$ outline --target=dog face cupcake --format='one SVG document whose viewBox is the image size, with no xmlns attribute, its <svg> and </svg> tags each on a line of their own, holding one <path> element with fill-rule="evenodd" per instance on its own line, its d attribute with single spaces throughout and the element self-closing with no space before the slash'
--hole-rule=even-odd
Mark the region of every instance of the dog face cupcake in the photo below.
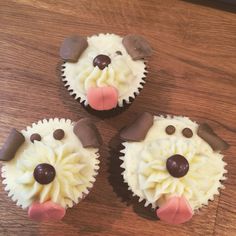
<svg viewBox="0 0 236 236">
<path fill-rule="evenodd" d="M 0 153 L 0 160 L 4 161 L 2 169 L 3 184 L 5 185 L 5 189 L 16 204 L 24 209 L 28 209 L 28 214 L 31 219 L 39 221 L 58 220 L 62 219 L 65 214 L 67 208 L 71 207 L 87 195 L 92 187 L 99 168 L 98 152 L 98 148 L 100 144 L 100 137 L 96 128 L 89 119 L 80 119 L 77 123 L 73 123 L 67 119 L 55 119 L 43 120 L 33 124 L 19 133 L 16 129 L 12 129 Z"/>
<path fill-rule="evenodd" d="M 142 87 L 146 73 L 145 59 L 152 54 L 152 50 L 149 44 L 143 37 L 136 35 L 128 35 L 123 38 L 114 34 L 100 34 L 86 38 L 78 36 L 73 36 L 65 39 L 60 49 L 60 56 L 65 62 L 62 70 L 63 76 L 63 80 L 70 93 L 77 99 L 86 106 L 89 104 L 94 110 L 109 110 L 118 106 L 122 107 L 126 103 L 130 103 L 130 99 L 135 97 L 139 92 Z"/>
<path fill-rule="evenodd" d="M 226 164 L 223 160 L 223 156 L 220 152 L 228 147 L 227 143 L 217 136 L 207 124 L 197 124 L 186 117 L 170 116 L 153 116 L 148 113 L 144 113 L 130 126 L 122 130 L 120 135 L 124 142 L 124 149 L 121 151 L 124 155 L 120 158 L 123 162 L 121 166 L 124 170 L 123 174 L 124 180 L 128 185 L 130 190 L 142 200 L 146 201 L 145 206 L 151 204 L 153 208 L 157 208 L 156 213 L 160 219 L 171 224 L 179 224 L 190 220 L 196 210 L 209 203 L 207 202 L 214 199 L 214 195 L 219 194 L 219 188 L 223 187 L 221 181 L 226 179 L 224 175 L 227 171 L 225 169 Z"/>
</svg>

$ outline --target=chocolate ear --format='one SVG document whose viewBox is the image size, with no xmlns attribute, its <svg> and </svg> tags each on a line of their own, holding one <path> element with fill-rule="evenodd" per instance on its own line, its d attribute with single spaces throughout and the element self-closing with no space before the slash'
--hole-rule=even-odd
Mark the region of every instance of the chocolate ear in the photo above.
<svg viewBox="0 0 236 236">
<path fill-rule="evenodd" d="M 153 116 L 149 113 L 145 112 L 136 119 L 130 126 L 126 127 L 121 131 L 120 136 L 122 140 L 129 141 L 141 141 L 145 139 L 146 135 L 153 124 Z"/>
<path fill-rule="evenodd" d="M 97 148 L 101 145 L 102 142 L 101 137 L 96 127 L 89 118 L 84 118 L 80 120 L 74 125 L 74 129 L 73 130 L 75 134 L 79 139 L 84 147 L 86 148 L 90 147 Z"/>
<path fill-rule="evenodd" d="M 229 144 L 222 139 L 216 134 L 214 132 L 210 126 L 208 124 L 204 123 L 199 125 L 197 133 L 198 135 L 199 136 L 211 146 L 214 151 L 221 151 L 226 149 L 229 148 Z"/>
<path fill-rule="evenodd" d="M 3 147 L 0 152 L 0 160 L 3 161 L 9 161 L 14 158 L 15 155 L 19 147 L 24 143 L 25 139 L 25 138 L 22 133 L 18 132 L 17 130 L 13 128 L 10 133 L 3 146 Z"/>
<path fill-rule="evenodd" d="M 145 58 L 151 56 L 152 52 L 152 49 L 148 42 L 141 36 L 137 35 L 131 35 L 131 34 L 124 37 L 122 42 L 125 48 L 128 53 L 132 58 L 134 60 L 144 59 Z"/>
<path fill-rule="evenodd" d="M 63 42 L 60 49 L 60 55 L 63 60 L 70 62 L 76 62 L 85 49 L 88 47 L 88 43 L 86 38 L 79 36 L 72 36 L 67 38 L 63 41 Z"/>
</svg>

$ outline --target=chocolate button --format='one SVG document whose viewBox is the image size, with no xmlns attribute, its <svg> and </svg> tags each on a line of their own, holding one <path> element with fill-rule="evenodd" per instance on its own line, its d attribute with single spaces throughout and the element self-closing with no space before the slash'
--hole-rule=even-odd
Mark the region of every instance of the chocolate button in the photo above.
<svg viewBox="0 0 236 236">
<path fill-rule="evenodd" d="M 33 144 L 35 140 L 37 141 L 41 141 L 41 136 L 37 133 L 35 133 L 30 136 L 30 140 Z"/>
<path fill-rule="evenodd" d="M 18 149 L 24 143 L 25 139 L 25 138 L 22 133 L 13 128 L 10 133 L 1 150 L 0 151 L 0 160 L 3 161 L 9 161 L 14 158 L 15 155 Z"/>
<path fill-rule="evenodd" d="M 123 38 L 122 42 L 128 53 L 132 58 L 133 60 L 137 60 L 142 59 L 148 57 L 152 54 L 152 49 L 148 42 L 141 36 L 137 35 L 128 35 Z"/>
<path fill-rule="evenodd" d="M 35 169 L 33 174 L 36 181 L 41 184 L 44 185 L 51 183 L 54 179 L 56 175 L 56 173 L 55 168 L 51 165 L 46 163 L 42 163 L 42 164 L 37 165 Z"/>
<path fill-rule="evenodd" d="M 192 130 L 188 128 L 184 128 L 182 132 L 183 136 L 187 138 L 190 138 L 194 135 L 193 134 Z"/>
<path fill-rule="evenodd" d="M 225 149 L 229 148 L 229 144 L 222 139 L 216 134 L 215 134 L 211 128 L 208 124 L 204 123 L 205 124 L 200 124 L 197 132 L 198 136 L 202 138 L 204 140 L 211 146 L 214 151 L 218 151 L 227 150 Z"/>
<path fill-rule="evenodd" d="M 82 143 L 83 147 L 88 148 L 88 147 L 99 148 L 102 142 L 102 140 L 100 135 L 96 127 L 90 118 L 84 118 L 80 120 L 74 125 L 73 131 L 74 133 Z"/>
<path fill-rule="evenodd" d="M 166 163 L 166 167 L 169 173 L 174 177 L 178 178 L 182 177 L 186 175 L 189 169 L 189 164 L 186 158 L 181 155 L 177 154 L 168 158 Z"/>
<path fill-rule="evenodd" d="M 101 54 L 97 56 L 96 56 L 93 61 L 93 65 L 94 67 L 98 66 L 100 70 L 101 69 L 102 70 L 106 67 L 111 63 L 111 61 L 110 57 L 106 55 Z"/>
<path fill-rule="evenodd" d="M 172 125 L 168 125 L 170 126 L 167 126 L 165 130 L 168 135 L 171 135 L 175 133 L 175 127 Z"/>
<path fill-rule="evenodd" d="M 153 115 L 152 115 L 149 113 L 145 112 L 139 116 L 136 120 L 132 122 L 132 124 L 128 126 L 121 130 L 120 134 L 120 138 L 125 141 L 129 141 L 133 142 L 140 141 L 144 140 L 149 130 L 152 126 L 154 121 Z"/>
<path fill-rule="evenodd" d="M 77 62 L 80 56 L 88 46 L 88 43 L 86 38 L 82 37 L 77 35 L 78 36 L 72 36 L 65 39 L 61 46 L 60 50 L 60 54 L 61 58 L 69 62 Z"/>
<path fill-rule="evenodd" d="M 54 131 L 53 136 L 56 140 L 62 140 L 64 138 L 65 134 L 64 130 L 60 129 L 58 129 Z"/>
</svg>

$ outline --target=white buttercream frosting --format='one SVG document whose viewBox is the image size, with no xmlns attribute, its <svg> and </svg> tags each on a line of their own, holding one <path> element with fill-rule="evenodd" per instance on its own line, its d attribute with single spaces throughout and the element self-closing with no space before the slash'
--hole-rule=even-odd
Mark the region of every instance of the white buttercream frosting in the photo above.
<svg viewBox="0 0 236 236">
<path fill-rule="evenodd" d="M 97 174 L 99 161 L 98 159 L 97 149 L 91 148 L 85 149 L 73 132 L 73 125 L 70 120 L 60 119 L 50 119 L 49 121 L 45 120 L 41 121 L 22 131 L 26 139 L 25 143 L 20 147 L 15 156 L 11 161 L 4 163 L 2 170 L 2 175 L 4 179 L 3 183 L 6 185 L 5 189 L 16 203 L 24 208 L 28 207 L 35 201 L 42 203 L 49 200 L 60 205 L 65 208 L 71 207 L 82 199 L 84 195 L 88 194 L 90 188 L 92 187 L 95 180 L 94 176 Z M 51 183 L 44 185 L 39 184 L 34 178 L 33 173 L 36 166 L 43 163 L 47 163 L 51 165 L 55 168 L 56 174 L 55 178 Z M 61 141 L 53 139 L 53 131 L 60 128 L 64 130 L 65 136 Z M 42 137 L 41 141 L 30 142 L 30 135 L 37 132 Z"/>
<path fill-rule="evenodd" d="M 76 63 L 67 62 L 64 64 L 63 73 L 65 84 L 71 92 L 71 94 L 78 98 L 87 105 L 88 103 L 86 94 L 89 88 L 94 87 L 112 86 L 116 88 L 118 92 L 118 105 L 122 106 L 124 101 L 129 102 L 129 98 L 139 93 L 139 88 L 142 88 L 141 83 L 144 83 L 145 72 L 146 72 L 144 60 L 138 60 L 134 61 L 127 52 L 122 43 L 122 37 L 114 34 L 101 34 L 93 36 L 87 38 L 88 42 L 88 47 L 82 54 Z M 108 55 L 111 59 L 111 63 L 102 70 L 93 66 L 93 59 L 100 54 Z M 120 51 L 122 55 L 117 54 L 116 51 Z"/>
<path fill-rule="evenodd" d="M 213 151 L 211 147 L 202 139 L 196 134 L 198 125 L 185 117 L 159 117 L 155 116 L 153 125 L 150 129 L 144 141 L 140 142 L 124 142 L 125 149 L 121 151 L 125 154 L 121 158 L 123 161 L 122 167 L 125 169 L 123 173 L 124 179 L 128 184 L 130 189 L 134 194 L 139 196 L 141 200 L 146 199 L 146 205 L 151 204 L 155 207 L 164 203 L 167 198 L 174 195 L 180 196 L 184 196 L 188 201 L 193 210 L 199 209 L 202 205 L 207 205 L 209 200 L 213 200 L 215 194 L 219 194 L 218 189 L 223 186 L 220 181 L 225 179 L 226 170 L 224 168 L 226 164 L 223 160 L 223 155 L 217 152 Z M 166 161 L 171 155 L 179 154 L 185 157 L 189 163 L 189 171 L 185 176 L 178 178 L 171 176 L 166 168 Z M 190 128 L 193 132 L 193 138 L 185 138 L 182 134 L 183 128 Z M 165 129 L 169 125 L 173 125 L 176 129 L 175 134 L 171 135 L 166 134 Z"/>
</svg>

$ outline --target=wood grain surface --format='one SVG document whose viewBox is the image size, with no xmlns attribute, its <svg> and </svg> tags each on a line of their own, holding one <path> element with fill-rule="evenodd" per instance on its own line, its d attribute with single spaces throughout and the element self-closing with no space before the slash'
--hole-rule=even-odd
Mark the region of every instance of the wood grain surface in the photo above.
<svg viewBox="0 0 236 236">
<path fill-rule="evenodd" d="M 20 1 L 0 0 L 0 146 L 4 141 L 11 127 L 21 129 L 40 119 L 54 117 L 63 117 L 76 120 L 82 117 L 91 117 L 98 127 L 105 143 L 100 150 L 101 158 L 100 171 L 93 189 L 87 198 L 77 206 L 68 210 L 65 219 L 60 223 L 47 223 L 39 224 L 28 220 L 27 213 L 14 204 L 0 185 L 0 235 L 159 235 L 225 235 L 232 236 L 236 235 L 236 70 L 236 20 L 235 7 L 214 1 L 141 0 L 51 1 L 24 0 Z M 146 208 L 133 197 L 122 182 L 120 164 L 118 158 L 120 145 L 117 134 L 124 125 L 130 122 L 142 111 L 148 111 L 157 114 L 166 114 L 185 115 L 198 122 L 208 122 L 218 134 L 230 143 L 231 147 L 224 153 L 227 164 L 228 178 L 220 196 L 196 214 L 188 223 L 178 226 L 171 226 L 156 220 L 152 211 Z M 121 35 L 137 33 L 146 37 L 155 51 L 148 64 L 149 72 L 145 87 L 132 104 L 124 109 L 101 115 L 84 108 L 68 94 L 61 81 L 59 68 L 61 64 L 58 54 L 60 44 L 65 37 L 72 34 L 92 35 L 100 32 L 111 32 Z"/>
</svg>

